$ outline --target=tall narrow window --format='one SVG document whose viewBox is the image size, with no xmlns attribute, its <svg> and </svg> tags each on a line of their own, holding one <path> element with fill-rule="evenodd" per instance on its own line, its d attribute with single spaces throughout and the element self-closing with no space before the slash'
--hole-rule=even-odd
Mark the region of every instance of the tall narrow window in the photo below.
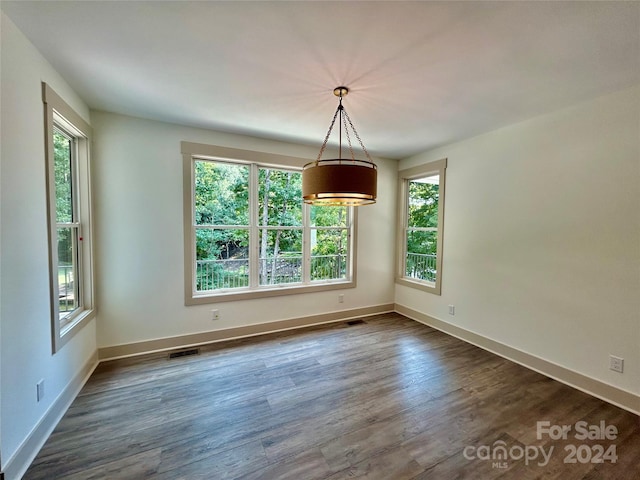
<svg viewBox="0 0 640 480">
<path fill-rule="evenodd" d="M 407 211 L 407 224 L 405 228 L 406 245 L 405 264 L 405 276 L 411 278 L 435 283 L 437 275 L 436 259 L 438 247 L 437 239 L 438 227 L 439 193 L 439 175 L 429 175 L 429 176 L 408 180 Z"/>
<path fill-rule="evenodd" d="M 196 291 L 208 291 L 249 286 L 249 197 L 248 193 L 249 171 L 248 166 L 206 161 L 196 161 L 194 165 L 195 193 L 194 199 L 195 213 L 195 287 Z"/>
<path fill-rule="evenodd" d="M 185 170 L 185 252 L 186 304 L 202 303 L 297 293 L 356 286 L 352 268 L 355 260 L 353 229 L 355 220 L 353 208 L 309 206 L 303 203 L 301 169 L 294 166 L 260 163 L 250 159 L 256 152 L 236 151 L 237 155 L 245 157 L 238 160 L 216 158 L 193 154 L 194 144 L 183 143 Z M 198 146 L 197 150 L 216 152 L 222 147 Z"/>
<path fill-rule="evenodd" d="M 303 209 L 301 185 L 301 172 L 262 167 L 258 171 L 258 194 L 259 256 L 258 267 L 259 285 L 264 286 L 268 285 L 291 284 L 303 282 Z"/>
<path fill-rule="evenodd" d="M 399 242 L 397 282 L 403 284 L 440 294 L 442 270 L 442 241 L 444 202 L 444 184 L 446 160 L 443 160 L 400 172 L 400 211 Z"/>
<path fill-rule="evenodd" d="M 81 256 L 79 250 L 81 242 L 79 215 L 76 194 L 77 190 L 77 167 L 76 142 L 74 137 L 57 126 L 54 120 L 53 142 L 54 154 L 55 198 L 56 220 L 56 246 L 58 261 L 57 269 L 59 318 L 64 324 L 80 306 L 80 290 L 77 280 L 81 275 Z"/>
<path fill-rule="evenodd" d="M 43 100 L 45 105 L 46 125 L 45 135 L 48 201 L 48 208 L 52 333 L 53 351 L 59 350 L 73 334 L 93 316 L 92 259 L 91 250 L 89 146 L 90 126 L 47 85 L 43 83 Z"/>
</svg>

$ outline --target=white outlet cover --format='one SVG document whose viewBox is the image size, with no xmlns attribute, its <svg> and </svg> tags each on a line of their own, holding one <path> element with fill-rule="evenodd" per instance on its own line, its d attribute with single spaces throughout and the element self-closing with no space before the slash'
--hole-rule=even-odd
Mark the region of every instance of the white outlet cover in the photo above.
<svg viewBox="0 0 640 480">
<path fill-rule="evenodd" d="M 624 363 L 624 359 L 620 357 L 618 357 L 611 355 L 610 358 L 610 369 L 617 372 L 622 373 L 623 371 Z"/>
</svg>

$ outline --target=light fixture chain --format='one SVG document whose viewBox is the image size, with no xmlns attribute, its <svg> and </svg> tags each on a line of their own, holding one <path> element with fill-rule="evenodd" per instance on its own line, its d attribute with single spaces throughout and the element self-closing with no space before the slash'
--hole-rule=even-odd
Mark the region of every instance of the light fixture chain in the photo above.
<svg viewBox="0 0 640 480">
<path fill-rule="evenodd" d="M 355 157 L 352 144 L 351 139 L 348 128 L 347 127 L 347 123 L 346 118 L 348 118 L 348 113 L 347 115 L 346 109 L 343 109 L 344 116 L 342 120 L 344 126 L 344 130 L 347 138 L 349 148 L 351 155 L 351 159 L 355 161 Z"/>
<path fill-rule="evenodd" d="M 335 112 L 329 128 L 318 155 L 315 163 L 319 162 L 326 148 L 329 139 L 336 120 L 338 113 L 341 110 L 339 106 Z"/>
<path fill-rule="evenodd" d="M 370 156 L 361 139 L 350 118 L 346 110 L 344 112 L 345 116 L 349 123 L 358 141 L 368 160 L 372 163 L 374 163 Z"/>
</svg>

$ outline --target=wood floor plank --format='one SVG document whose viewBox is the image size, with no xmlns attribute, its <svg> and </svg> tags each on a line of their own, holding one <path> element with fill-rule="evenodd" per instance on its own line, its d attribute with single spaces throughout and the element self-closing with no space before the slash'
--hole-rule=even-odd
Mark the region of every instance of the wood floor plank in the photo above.
<svg viewBox="0 0 640 480">
<path fill-rule="evenodd" d="M 160 459 L 161 449 L 153 449 L 138 454 L 126 456 L 117 460 L 103 464 L 93 468 L 85 469 L 73 475 L 65 476 L 68 480 L 106 480 L 116 478 L 123 480 L 131 480 L 144 478 L 148 478 L 156 472 Z M 50 478 L 62 478 L 53 476 Z"/>
<path fill-rule="evenodd" d="M 166 353 L 101 363 L 56 428 L 25 475 L 24 480 L 75 479 L 152 479 L 330 480 L 360 478 L 381 480 L 469 478 L 474 479 L 637 479 L 640 460 L 640 425 L 636 416 L 488 352 L 394 313 L 368 317 L 361 325 L 333 324 L 202 346 L 198 355 L 169 360 Z M 537 438 L 536 422 L 547 421 L 554 425 L 604 422 L 617 428 L 620 436 L 602 444 L 617 446 L 617 462 L 565 464 L 567 441 Z M 544 466 L 518 458 L 499 465 L 482 458 L 466 458 L 465 449 L 482 447 L 553 448 L 555 453 Z M 579 442 L 591 448 L 597 440 Z"/>
<path fill-rule="evenodd" d="M 171 461 L 174 467 L 156 474 L 152 477 L 159 480 L 168 480 L 202 478 L 221 480 L 225 480 L 238 478 L 245 472 L 255 470 L 268 464 L 265 453 L 259 440 L 243 444 L 231 449 L 219 451 L 204 452 L 195 445 L 193 447 L 197 454 L 189 456 L 186 460 L 172 454 L 170 449 L 162 454 L 168 458 L 166 464 L 159 467 L 172 467 Z"/>
<path fill-rule="evenodd" d="M 422 467 L 409 455 L 400 446 L 383 452 L 379 455 L 369 457 L 329 477 L 328 480 L 365 479 L 370 480 L 409 480 L 422 471 Z"/>
<path fill-rule="evenodd" d="M 268 466 L 247 474 L 243 474 L 241 478 L 244 480 L 263 480 L 267 479 L 288 480 L 315 479 L 325 478 L 334 473 L 330 468 L 319 449 L 308 449 L 301 454 L 294 456 L 287 457 L 280 461 L 276 462 L 271 462 Z"/>
</svg>

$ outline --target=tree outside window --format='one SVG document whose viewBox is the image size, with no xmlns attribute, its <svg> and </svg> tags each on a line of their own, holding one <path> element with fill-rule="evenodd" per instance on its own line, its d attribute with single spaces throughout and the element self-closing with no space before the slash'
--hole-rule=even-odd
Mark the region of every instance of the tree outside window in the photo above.
<svg viewBox="0 0 640 480">
<path fill-rule="evenodd" d="M 344 282 L 349 280 L 351 267 L 352 208 L 347 207 L 307 206 L 302 201 L 302 176 L 300 171 L 256 164 L 193 158 L 192 165 L 194 268 L 194 294 L 215 293 L 220 291 L 273 289 L 283 287 L 308 286 L 318 282 Z"/>
</svg>

